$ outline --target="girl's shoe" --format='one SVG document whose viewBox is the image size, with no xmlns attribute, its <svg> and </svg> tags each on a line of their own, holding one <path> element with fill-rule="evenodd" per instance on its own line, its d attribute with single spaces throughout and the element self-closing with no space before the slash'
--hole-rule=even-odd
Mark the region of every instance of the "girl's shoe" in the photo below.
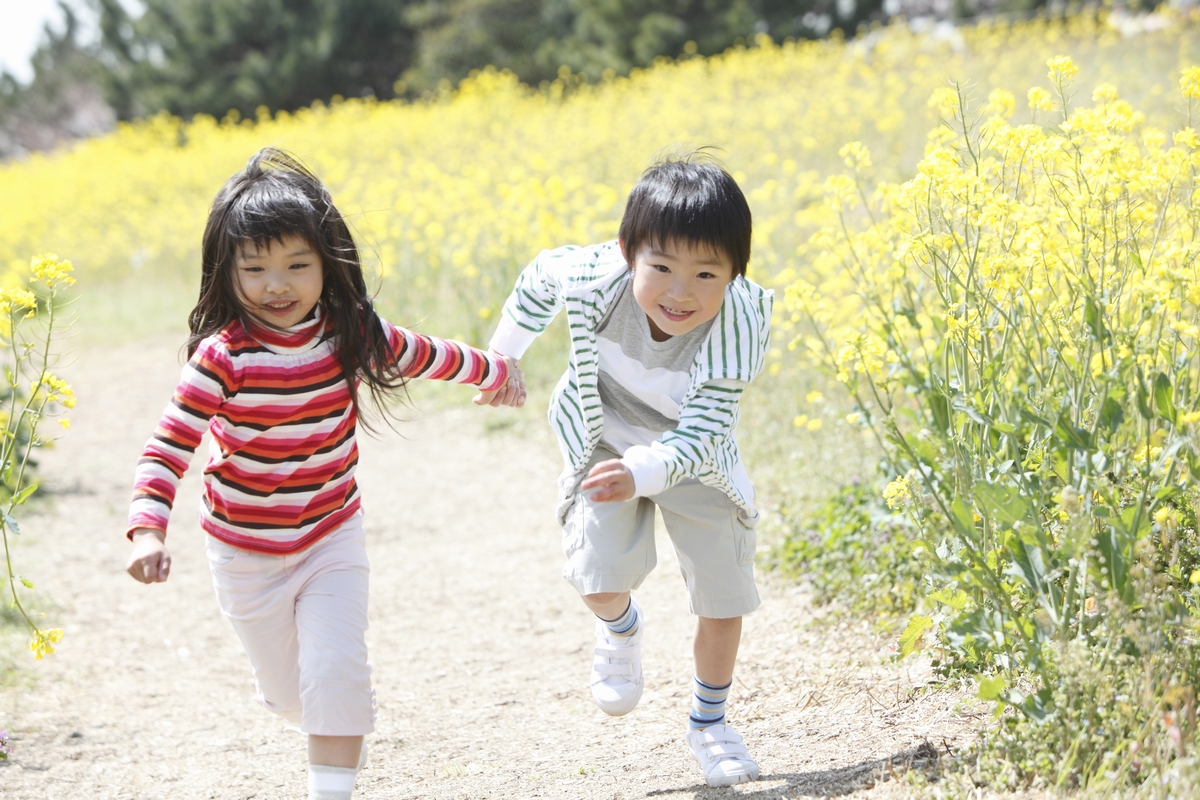
<svg viewBox="0 0 1200 800">
<path fill-rule="evenodd" d="M 625 637 L 613 635 L 599 619 L 596 624 L 596 644 L 590 682 L 592 695 L 599 708 L 611 716 L 621 716 L 633 710 L 638 703 L 643 691 L 640 645 L 645 622 L 644 617 L 638 607 L 639 620 L 637 632 Z"/>
<path fill-rule="evenodd" d="M 749 755 L 742 738 L 730 725 L 715 725 L 689 731 L 686 739 L 704 774 L 709 787 L 725 787 L 758 779 L 760 772 L 758 765 Z"/>
</svg>

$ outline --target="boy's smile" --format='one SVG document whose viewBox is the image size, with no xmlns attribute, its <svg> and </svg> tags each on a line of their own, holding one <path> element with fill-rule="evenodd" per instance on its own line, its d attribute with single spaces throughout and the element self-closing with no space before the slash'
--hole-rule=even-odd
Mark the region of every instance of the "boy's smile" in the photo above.
<svg viewBox="0 0 1200 800">
<path fill-rule="evenodd" d="M 724 300 L 725 289 L 734 276 L 732 261 L 722 253 L 677 242 L 643 245 L 630 262 L 634 269 L 633 288 L 635 300 L 647 316 L 653 340 L 660 341 L 687 333 L 717 316 Z"/>
<path fill-rule="evenodd" d="M 320 298 L 323 288 L 323 261 L 305 239 L 294 234 L 287 234 L 279 241 L 271 241 L 264 250 L 251 245 L 239 251 L 235 259 L 234 267 L 238 294 L 248 313 L 260 322 L 272 328 L 283 329 L 293 326 L 309 317 Z"/>
</svg>

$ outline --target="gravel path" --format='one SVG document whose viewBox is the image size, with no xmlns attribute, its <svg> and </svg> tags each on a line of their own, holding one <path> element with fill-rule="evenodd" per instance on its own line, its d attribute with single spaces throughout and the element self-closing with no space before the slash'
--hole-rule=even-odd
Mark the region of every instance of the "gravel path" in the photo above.
<svg viewBox="0 0 1200 800">
<path fill-rule="evenodd" d="M 770 798 L 811 796 L 898 797 L 925 793 L 885 779 L 895 766 L 969 743 L 982 716 L 961 694 L 923 690 L 931 676 L 920 658 L 893 665 L 885 642 L 863 627 L 819 625 L 801 589 L 770 574 L 762 577 L 763 608 L 748 618 L 729 712 L 762 766 L 763 780 L 730 790 L 707 790 L 682 738 L 689 701 L 692 623 L 670 543 L 659 539 L 659 567 L 637 594 L 649 620 L 645 642 L 646 691 L 639 709 L 624 718 L 608 718 L 592 705 L 586 684 L 593 628 L 588 614 L 560 575 L 561 555 L 552 513 L 559 455 L 537 408 L 521 412 L 452 408 L 402 425 L 403 436 L 363 437 L 360 479 L 365 496 L 372 574 L 370 649 L 380 710 L 368 767 L 359 775 L 357 798 Z M 196 513 L 199 455 L 182 488 L 172 530 L 173 575 L 166 585 L 140 586 L 122 572 L 128 546 L 121 536 L 134 463 L 178 376 L 176 342 L 161 340 L 106 350 L 85 350 L 66 373 L 80 399 L 69 433 L 41 459 L 50 497 L 22 522 L 21 567 L 57 605 L 47 619 L 67 632 L 57 654 L 35 665 L 36 684 L 0 689 L 0 725 L 14 735 L 11 761 L 0 765 L 0 793 L 5 798 L 304 798 L 304 740 L 254 703 L 248 663 L 212 595 Z"/>
</svg>

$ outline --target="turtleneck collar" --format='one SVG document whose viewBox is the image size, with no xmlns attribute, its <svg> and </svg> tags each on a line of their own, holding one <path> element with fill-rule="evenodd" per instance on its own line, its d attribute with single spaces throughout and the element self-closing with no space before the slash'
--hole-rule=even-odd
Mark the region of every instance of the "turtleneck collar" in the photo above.
<svg viewBox="0 0 1200 800">
<path fill-rule="evenodd" d="M 322 342 L 322 335 L 325 331 L 326 322 L 321 305 L 317 304 L 314 308 L 312 316 L 287 329 L 277 329 L 268 327 L 251 318 L 247 331 L 252 337 L 274 352 L 283 353 L 301 353 L 312 349 Z"/>
</svg>

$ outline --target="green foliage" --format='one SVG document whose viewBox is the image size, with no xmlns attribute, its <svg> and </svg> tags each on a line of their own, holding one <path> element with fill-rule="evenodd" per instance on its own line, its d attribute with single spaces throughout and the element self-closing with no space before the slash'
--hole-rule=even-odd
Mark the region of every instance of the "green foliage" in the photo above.
<svg viewBox="0 0 1200 800">
<path fill-rule="evenodd" d="M 529 84 L 555 79 L 562 66 L 595 81 L 607 73 L 626 74 L 634 68 L 649 66 L 656 58 L 716 54 L 745 43 L 761 32 L 781 41 L 787 38 L 819 38 L 836 28 L 853 34 L 866 20 L 883 19 L 881 0 L 862 0 L 849 6 L 828 0 L 736 0 L 727 3 L 714 0 L 460 0 L 451 3 L 427 2 L 416 4 L 407 16 L 420 31 L 419 53 L 413 66 L 404 76 L 407 85 L 414 90 L 433 90 L 442 79 L 454 83 L 485 64 L 512 71 Z"/>
<path fill-rule="evenodd" d="M 853 484 L 843 488 L 797 521 L 772 554 L 772 561 L 787 574 L 808 581 L 817 603 L 834 603 L 853 612 L 903 613 L 913 609 L 922 585 L 922 566 L 912 550 L 917 529 L 906 516 L 889 510 L 882 501 L 878 487 L 872 484 Z M 784 519 L 793 520 L 792 514 L 784 508 Z"/>
<path fill-rule="evenodd" d="M 186 117 L 200 112 L 221 118 L 231 109 L 252 118 L 258 107 L 293 110 L 336 95 L 394 97 L 393 84 L 410 62 L 416 43 L 416 32 L 404 18 L 405 3 L 388 0 L 143 0 L 144 13 L 133 19 L 119 0 L 99 0 L 102 32 L 112 101 L 123 119 L 165 110 Z"/>
</svg>

